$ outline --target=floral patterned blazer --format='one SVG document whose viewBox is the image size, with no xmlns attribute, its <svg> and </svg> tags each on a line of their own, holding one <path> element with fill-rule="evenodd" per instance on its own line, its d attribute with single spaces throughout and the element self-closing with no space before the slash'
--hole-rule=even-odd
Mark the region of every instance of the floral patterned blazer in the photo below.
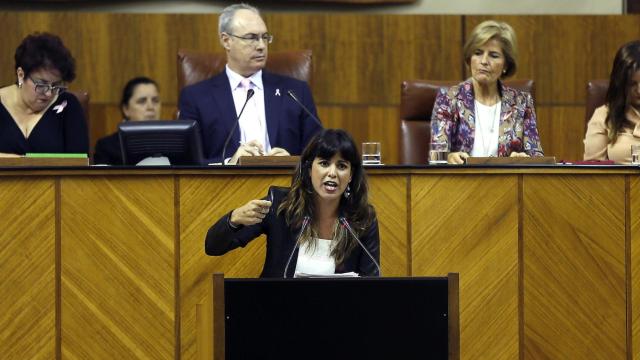
<svg viewBox="0 0 640 360">
<path fill-rule="evenodd" d="M 451 152 L 465 152 L 470 154 L 473 147 L 475 132 L 474 97 L 472 81 L 468 79 L 460 84 L 449 88 L 441 88 L 436 98 L 431 121 L 431 137 L 433 142 L 447 142 Z M 530 156 L 543 156 L 542 150 L 536 123 L 536 117 L 532 97 L 529 92 L 524 92 L 505 86 L 500 82 L 498 82 L 501 98 L 501 111 L 497 155 L 503 157 L 508 157 L 513 152 L 524 152 Z"/>
</svg>

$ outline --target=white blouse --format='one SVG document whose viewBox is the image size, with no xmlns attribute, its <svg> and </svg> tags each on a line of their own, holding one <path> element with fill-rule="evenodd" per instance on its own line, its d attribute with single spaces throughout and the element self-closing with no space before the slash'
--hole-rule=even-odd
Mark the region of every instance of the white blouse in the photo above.
<svg viewBox="0 0 640 360">
<path fill-rule="evenodd" d="M 333 240 L 324 239 L 315 239 L 315 246 L 307 243 L 300 245 L 295 272 L 295 274 L 318 275 L 331 275 L 335 273 L 335 261 L 331 254 Z"/>
<path fill-rule="evenodd" d="M 475 130 L 473 147 L 470 155 L 474 157 L 480 157 L 497 156 L 498 150 L 498 143 L 500 122 L 501 102 L 499 102 L 492 106 L 487 106 L 475 101 Z"/>
</svg>

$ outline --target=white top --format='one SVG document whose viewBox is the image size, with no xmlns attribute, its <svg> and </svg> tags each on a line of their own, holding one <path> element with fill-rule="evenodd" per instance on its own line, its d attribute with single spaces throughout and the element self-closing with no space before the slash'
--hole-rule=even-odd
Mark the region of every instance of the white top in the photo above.
<svg viewBox="0 0 640 360">
<path fill-rule="evenodd" d="M 335 273 L 335 261 L 331 254 L 333 240 L 321 239 L 316 239 L 315 248 L 313 245 L 306 243 L 302 244 L 299 249 L 295 273 L 318 275 L 331 275 Z"/>
<path fill-rule="evenodd" d="M 497 156 L 498 148 L 498 143 L 501 107 L 501 101 L 492 106 L 487 106 L 475 101 L 475 127 L 474 144 L 470 156 L 477 157 Z"/>
<path fill-rule="evenodd" d="M 248 78 L 251 83 L 250 88 L 254 89 L 254 94 L 247 104 L 239 120 L 240 136 L 240 144 L 254 140 L 258 140 L 263 146 L 265 155 L 271 150 L 266 123 L 266 115 L 264 96 L 264 88 L 262 80 L 262 69 Z M 236 116 L 239 114 L 246 100 L 248 89 L 242 86 L 242 82 L 245 78 L 232 70 L 226 65 L 226 71 L 232 92 L 234 103 L 236 110 Z"/>
</svg>

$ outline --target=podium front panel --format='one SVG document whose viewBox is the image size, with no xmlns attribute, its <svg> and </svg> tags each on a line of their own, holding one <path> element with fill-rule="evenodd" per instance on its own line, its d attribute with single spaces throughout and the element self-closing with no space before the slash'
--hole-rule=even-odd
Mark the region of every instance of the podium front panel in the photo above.
<svg viewBox="0 0 640 360">
<path fill-rule="evenodd" d="M 225 345 L 226 359 L 249 359 L 253 358 L 278 359 L 355 358 L 362 359 L 448 359 L 448 291 L 447 278 L 307 278 L 303 279 L 225 279 Z"/>
</svg>

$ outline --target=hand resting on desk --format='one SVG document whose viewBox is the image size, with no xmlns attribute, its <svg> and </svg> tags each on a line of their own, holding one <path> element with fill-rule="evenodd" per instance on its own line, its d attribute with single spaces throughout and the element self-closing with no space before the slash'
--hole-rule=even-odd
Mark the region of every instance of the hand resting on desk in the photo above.
<svg viewBox="0 0 640 360">
<path fill-rule="evenodd" d="M 240 157 L 247 156 L 264 156 L 264 146 L 260 142 L 256 140 L 252 140 L 252 141 L 242 144 L 238 148 L 236 152 L 233 156 L 229 161 L 228 164 L 232 165 L 236 165 Z M 269 156 L 290 156 L 289 152 L 282 148 L 276 147 L 272 148 L 270 152 L 265 155 Z"/>
<path fill-rule="evenodd" d="M 464 164 L 467 157 L 468 159 L 469 155 L 465 152 L 453 152 L 448 154 L 447 161 L 448 164 Z"/>
</svg>

